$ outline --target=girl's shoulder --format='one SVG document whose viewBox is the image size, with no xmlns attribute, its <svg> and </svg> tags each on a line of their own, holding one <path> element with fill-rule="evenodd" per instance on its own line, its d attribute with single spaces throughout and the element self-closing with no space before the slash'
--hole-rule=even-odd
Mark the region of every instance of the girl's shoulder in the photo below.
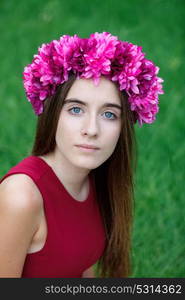
<svg viewBox="0 0 185 300">
<path fill-rule="evenodd" d="M 0 207 L 2 204 L 4 208 L 9 209 L 14 209 L 15 212 L 21 210 L 19 211 L 25 212 L 27 211 L 34 214 L 39 214 L 42 209 L 43 205 L 43 202 L 41 194 L 35 183 L 33 181 L 28 175 L 24 174 L 12 174 L 4 179 L 0 184 Z"/>
</svg>

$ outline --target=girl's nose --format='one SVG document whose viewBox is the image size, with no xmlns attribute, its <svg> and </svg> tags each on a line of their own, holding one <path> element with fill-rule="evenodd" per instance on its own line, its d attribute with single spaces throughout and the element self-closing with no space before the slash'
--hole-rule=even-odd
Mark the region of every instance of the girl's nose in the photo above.
<svg viewBox="0 0 185 300">
<path fill-rule="evenodd" d="M 88 115 L 88 117 L 85 121 L 84 119 L 84 123 L 83 123 L 81 132 L 84 136 L 84 134 L 90 136 L 97 136 L 99 133 L 99 126 L 97 118 L 97 116 L 93 116 L 89 117 Z"/>
</svg>

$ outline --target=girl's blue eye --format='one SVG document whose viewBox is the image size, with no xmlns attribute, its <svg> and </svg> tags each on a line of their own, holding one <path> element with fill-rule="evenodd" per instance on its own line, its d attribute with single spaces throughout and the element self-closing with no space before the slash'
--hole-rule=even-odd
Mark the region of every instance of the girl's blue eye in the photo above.
<svg viewBox="0 0 185 300">
<path fill-rule="evenodd" d="M 81 110 L 81 108 L 77 107 L 72 107 L 69 111 L 73 113 L 74 114 L 79 114 Z"/>
<path fill-rule="evenodd" d="M 69 109 L 69 112 L 73 114 L 74 115 L 80 115 L 82 111 L 82 109 L 78 107 L 71 107 L 73 108 Z M 104 113 L 104 114 L 106 118 L 106 119 L 113 120 L 117 119 L 117 116 L 113 113 L 108 111 Z"/>
<path fill-rule="evenodd" d="M 108 119 L 112 119 L 112 120 L 116 119 L 116 115 L 111 112 L 105 112 L 106 118 Z"/>
</svg>

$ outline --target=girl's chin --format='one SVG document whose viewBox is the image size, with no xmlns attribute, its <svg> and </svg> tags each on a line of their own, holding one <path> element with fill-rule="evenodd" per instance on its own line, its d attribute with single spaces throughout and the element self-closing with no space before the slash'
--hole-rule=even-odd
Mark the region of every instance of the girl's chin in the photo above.
<svg viewBox="0 0 185 300">
<path fill-rule="evenodd" d="M 80 163 L 75 163 L 75 166 L 81 169 L 90 170 L 95 169 L 101 165 L 102 163 L 97 164 L 97 162 L 95 163 L 83 163 L 85 162 L 82 163 L 78 162 Z"/>
</svg>

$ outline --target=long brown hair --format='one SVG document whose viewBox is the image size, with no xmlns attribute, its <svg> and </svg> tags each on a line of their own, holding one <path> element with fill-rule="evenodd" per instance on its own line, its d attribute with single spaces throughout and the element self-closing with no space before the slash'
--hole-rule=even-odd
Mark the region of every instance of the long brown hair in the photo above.
<svg viewBox="0 0 185 300">
<path fill-rule="evenodd" d="M 125 93 L 119 92 L 122 105 L 122 125 L 119 139 L 115 149 L 111 157 L 100 166 L 92 171 L 94 177 L 97 199 L 105 226 L 106 234 L 106 246 L 103 254 L 96 265 L 97 269 L 97 277 L 128 277 L 131 273 L 130 252 L 131 254 L 131 236 L 133 213 L 134 187 L 134 173 L 136 166 L 136 142 L 134 129 L 135 115 L 130 111 L 127 97 Z M 37 156 L 43 155 L 48 153 L 54 151 L 56 143 L 55 137 L 59 116 L 65 99 L 70 88 L 76 79 L 75 75 L 71 75 L 68 81 L 58 87 L 56 93 L 45 101 L 44 107 L 44 111 L 38 118 L 35 139 L 31 154 Z"/>
</svg>

